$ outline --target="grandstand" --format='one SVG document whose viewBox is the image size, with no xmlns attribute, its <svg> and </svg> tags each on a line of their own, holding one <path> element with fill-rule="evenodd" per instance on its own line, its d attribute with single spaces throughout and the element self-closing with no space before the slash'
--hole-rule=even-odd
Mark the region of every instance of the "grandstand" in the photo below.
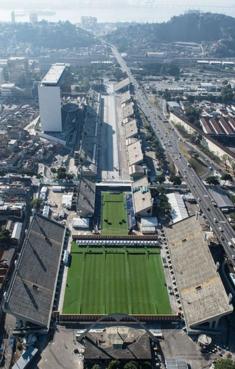
<svg viewBox="0 0 235 369">
<path fill-rule="evenodd" d="M 65 228 L 61 225 L 40 215 L 34 215 L 31 222 L 12 278 L 11 283 L 4 301 L 4 310 L 24 322 L 29 322 L 46 329 L 49 329 L 56 288 L 60 265 L 64 242 L 65 232 Z"/>
</svg>

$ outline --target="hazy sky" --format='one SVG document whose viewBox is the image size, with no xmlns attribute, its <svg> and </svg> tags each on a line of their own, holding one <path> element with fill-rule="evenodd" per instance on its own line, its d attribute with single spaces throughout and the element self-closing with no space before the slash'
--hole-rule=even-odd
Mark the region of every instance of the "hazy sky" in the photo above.
<svg viewBox="0 0 235 369">
<path fill-rule="evenodd" d="M 64 19 L 68 19 L 72 21 L 78 21 L 81 15 L 90 15 L 97 16 L 100 21 L 124 21 L 128 20 L 137 21 L 160 21 L 169 19 L 171 16 L 179 14 L 190 9 L 196 9 L 204 11 L 211 11 L 223 13 L 230 15 L 235 16 L 235 0 L 0 0 L 0 20 L 8 20 L 10 10 L 15 9 L 25 10 L 40 9 L 48 9 L 56 11 L 56 17 L 50 20 Z"/>
</svg>

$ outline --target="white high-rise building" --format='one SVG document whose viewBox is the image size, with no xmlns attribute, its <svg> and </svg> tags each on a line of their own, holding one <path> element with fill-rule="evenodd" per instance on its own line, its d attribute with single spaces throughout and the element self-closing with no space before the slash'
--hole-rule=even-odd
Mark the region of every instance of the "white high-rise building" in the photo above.
<svg viewBox="0 0 235 369">
<path fill-rule="evenodd" d="M 56 63 L 58 64 L 53 64 L 48 72 L 42 80 L 38 88 L 39 103 L 40 115 L 41 126 L 43 132 L 62 132 L 62 125 L 61 102 L 61 91 L 60 86 L 67 64 Z"/>
</svg>

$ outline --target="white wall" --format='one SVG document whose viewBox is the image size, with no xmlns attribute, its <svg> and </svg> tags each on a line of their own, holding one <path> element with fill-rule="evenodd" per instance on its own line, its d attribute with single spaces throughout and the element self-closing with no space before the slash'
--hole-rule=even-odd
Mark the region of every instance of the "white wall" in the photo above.
<svg viewBox="0 0 235 369">
<path fill-rule="evenodd" d="M 38 87 L 39 103 L 40 113 L 40 117 L 42 129 L 43 132 L 62 132 L 62 125 L 61 104 L 60 87 L 56 86 L 42 86 L 44 85 Z"/>
</svg>

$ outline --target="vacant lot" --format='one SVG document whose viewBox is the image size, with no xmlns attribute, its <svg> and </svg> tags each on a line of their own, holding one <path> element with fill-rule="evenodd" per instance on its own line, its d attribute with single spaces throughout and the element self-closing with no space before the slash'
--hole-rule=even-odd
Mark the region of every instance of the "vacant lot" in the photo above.
<svg viewBox="0 0 235 369">
<path fill-rule="evenodd" d="M 74 244 L 72 250 L 72 259 L 71 266 L 68 272 L 67 285 L 65 295 L 63 313 L 80 314 L 105 314 L 118 313 L 141 314 L 171 314 L 171 311 L 160 254 L 158 249 L 151 249 L 141 248 L 137 249 L 111 248 L 83 248 Z"/>
<path fill-rule="evenodd" d="M 102 192 L 102 213 L 101 217 L 102 223 L 102 235 L 126 235 L 128 234 L 127 211 L 125 207 L 125 202 L 124 193 L 118 193 Z"/>
</svg>

